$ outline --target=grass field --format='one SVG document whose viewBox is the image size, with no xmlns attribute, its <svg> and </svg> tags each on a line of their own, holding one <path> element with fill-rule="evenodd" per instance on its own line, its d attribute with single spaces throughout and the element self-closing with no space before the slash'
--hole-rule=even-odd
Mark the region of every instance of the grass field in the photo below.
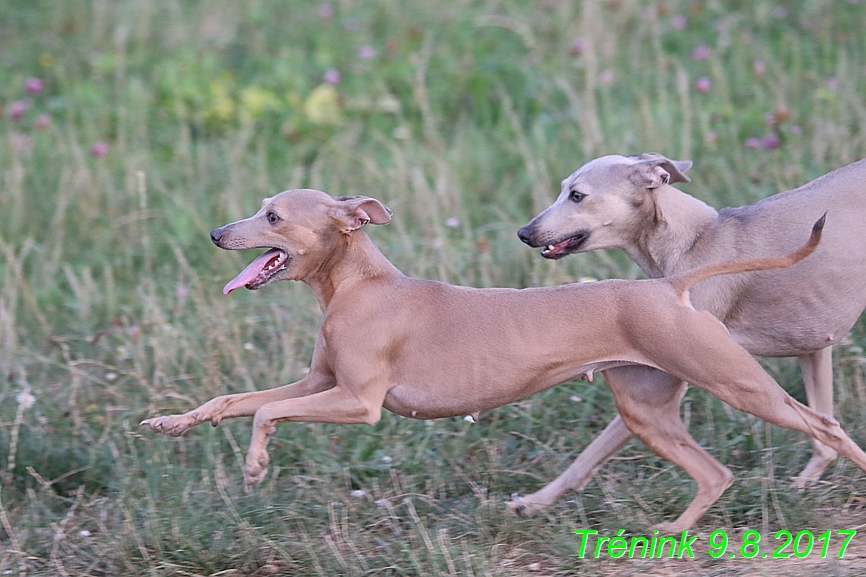
<svg viewBox="0 0 866 577">
<path fill-rule="evenodd" d="M 637 278 L 640 270 L 617 251 L 548 262 L 518 242 L 515 231 L 556 197 L 560 180 L 595 155 L 651 151 L 696 162 L 685 190 L 716 206 L 742 204 L 793 187 L 866 155 L 866 2 L 853 0 L 605 2 L 541 0 L 216 2 L 211 0 L 4 0 L 0 16 L 0 575 L 300 575 L 856 575 L 866 573 L 866 531 L 854 537 L 845 558 L 713 559 L 706 554 L 709 533 L 722 528 L 733 541 L 747 528 L 761 531 L 768 546 L 775 531 L 858 529 L 866 524 L 864 475 L 840 459 L 814 488 L 797 492 L 789 480 L 809 459 L 809 440 L 732 410 L 702 392 L 689 391 L 683 409 L 695 438 L 736 473 L 736 482 L 698 524 L 694 561 L 581 559 L 575 529 L 647 534 L 649 525 L 678 515 L 695 493 L 691 479 L 635 441 L 599 472 L 583 494 L 571 494 L 544 515 L 516 519 L 502 505 L 511 494 L 535 491 L 563 470 L 616 413 L 604 382 L 574 382 L 484 415 L 476 425 L 460 419 L 420 422 L 385 414 L 376 427 L 282 424 L 271 442 L 271 471 L 257 491 L 243 494 L 241 467 L 251 427 L 245 420 L 195 430 L 180 439 L 157 437 L 137 427 L 144 417 L 186 410 L 216 395 L 277 386 L 300 378 L 308 364 L 320 313 L 308 287 L 294 282 L 223 296 L 220 289 L 252 256 L 218 250 L 209 242 L 209 229 L 252 214 L 263 197 L 294 186 L 378 197 L 394 210 L 393 223 L 370 233 L 383 252 L 407 274 L 475 286 L 554 285 L 587 276 Z M 866 326 L 860 324 L 835 352 L 837 415 L 853 439 L 866 445 Z M 804 399 L 799 371 L 791 359 L 769 359 L 764 365 L 796 398 Z"/>
</svg>

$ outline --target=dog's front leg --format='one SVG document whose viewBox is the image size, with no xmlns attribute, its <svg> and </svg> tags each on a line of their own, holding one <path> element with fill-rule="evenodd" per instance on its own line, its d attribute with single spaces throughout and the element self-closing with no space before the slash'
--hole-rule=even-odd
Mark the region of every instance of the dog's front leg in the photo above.
<svg viewBox="0 0 866 577">
<path fill-rule="evenodd" d="M 249 491 L 253 485 L 260 483 L 266 474 L 269 461 L 267 446 L 269 439 L 275 432 L 277 423 L 287 421 L 344 424 L 365 424 L 374 425 L 380 420 L 384 394 L 371 398 L 360 396 L 354 391 L 343 386 L 338 385 L 330 389 L 310 396 L 279 401 L 261 406 L 255 414 L 251 443 L 244 470 L 244 488 Z"/>
<path fill-rule="evenodd" d="M 162 416 L 144 420 L 140 424 L 149 426 L 152 432 L 175 436 L 180 436 L 192 427 L 208 421 L 216 427 L 223 419 L 255 415 L 259 408 L 266 404 L 287 399 L 315 394 L 334 386 L 334 380 L 325 375 L 311 373 L 307 377 L 289 385 L 263 391 L 226 395 L 214 398 L 197 408 L 182 414 Z"/>
</svg>

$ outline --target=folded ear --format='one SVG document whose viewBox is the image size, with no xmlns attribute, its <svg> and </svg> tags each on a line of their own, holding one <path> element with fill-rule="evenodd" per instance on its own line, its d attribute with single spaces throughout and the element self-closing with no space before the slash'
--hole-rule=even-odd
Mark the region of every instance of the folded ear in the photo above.
<svg viewBox="0 0 866 577">
<path fill-rule="evenodd" d="M 382 225 L 390 223 L 392 211 L 379 201 L 375 199 L 363 196 L 354 196 L 350 197 L 335 197 L 338 203 L 333 213 L 334 218 L 339 222 L 341 232 L 346 233 L 356 230 L 368 223 Z"/>
<path fill-rule="evenodd" d="M 630 157 L 638 161 L 633 165 L 630 179 L 633 184 L 644 188 L 653 189 L 665 184 L 672 184 L 680 182 L 690 183 L 690 178 L 684 174 L 692 165 L 692 161 L 673 161 L 659 154 L 650 152 Z"/>
</svg>

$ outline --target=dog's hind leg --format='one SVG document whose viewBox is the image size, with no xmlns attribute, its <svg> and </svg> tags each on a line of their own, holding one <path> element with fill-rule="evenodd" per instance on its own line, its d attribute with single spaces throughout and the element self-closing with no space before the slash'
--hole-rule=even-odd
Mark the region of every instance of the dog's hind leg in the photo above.
<svg viewBox="0 0 866 577">
<path fill-rule="evenodd" d="M 827 415 L 834 415 L 833 394 L 832 346 L 797 357 L 800 363 L 809 406 L 818 412 Z M 795 479 L 798 486 L 805 486 L 808 482 L 818 480 L 826 468 L 837 456 L 837 452 L 830 447 L 818 441 L 813 439 L 813 451 L 812 456 L 804 469 Z"/>
<path fill-rule="evenodd" d="M 551 505 L 567 491 L 582 491 L 590 481 L 594 472 L 630 441 L 634 437 L 618 414 L 607 426 L 587 447 L 568 468 L 553 481 L 539 490 L 531 494 L 515 498 L 506 505 L 519 515 L 531 515 Z M 675 387 L 681 382 L 678 378 L 653 368 L 636 365 L 608 369 L 605 373 L 605 378 L 614 378 L 621 387 L 635 388 L 647 386 L 654 387 Z"/>
<path fill-rule="evenodd" d="M 627 372 L 617 370 L 605 372 L 605 378 L 615 395 L 617 408 L 626 426 L 654 452 L 684 469 L 697 482 L 697 492 L 693 500 L 678 518 L 672 522 L 656 524 L 653 528 L 668 534 L 678 533 L 692 526 L 718 499 L 733 481 L 733 473 L 696 443 L 688 432 L 679 415 L 680 402 L 687 388 L 685 383 L 677 379 L 654 379 L 648 387 L 645 378 L 641 382 L 642 386 L 635 387 Z"/>
<path fill-rule="evenodd" d="M 834 417 L 817 412 L 793 399 L 755 363 L 756 370 L 750 375 L 731 375 L 727 380 L 714 382 L 709 384 L 692 380 L 691 383 L 707 390 L 736 409 L 748 412 L 768 422 L 784 427 L 805 432 L 817 440 L 837 451 L 852 461 L 866 473 L 866 455 L 844 431 Z"/>
<path fill-rule="evenodd" d="M 661 339 L 646 339 L 643 344 L 650 357 L 661 363 L 664 369 L 697 387 L 703 388 L 738 410 L 748 412 L 770 423 L 804 432 L 850 459 L 862 470 L 866 472 L 866 454 L 848 436 L 832 416 L 819 413 L 795 400 L 778 385 L 743 348 L 732 341 L 723 325 L 707 313 L 701 312 L 690 315 L 679 315 L 673 320 L 681 333 L 691 337 L 678 339 L 677 347 L 665 346 Z"/>
<path fill-rule="evenodd" d="M 621 418 L 618 414 L 608 425 L 587 447 L 570 466 L 553 481 L 536 492 L 529 495 L 516 497 L 506 504 L 508 508 L 519 515 L 531 515 L 551 505 L 563 494 L 569 490 L 581 491 L 591 479 L 594 472 L 632 439 L 633 435 L 624 424 Z"/>
</svg>

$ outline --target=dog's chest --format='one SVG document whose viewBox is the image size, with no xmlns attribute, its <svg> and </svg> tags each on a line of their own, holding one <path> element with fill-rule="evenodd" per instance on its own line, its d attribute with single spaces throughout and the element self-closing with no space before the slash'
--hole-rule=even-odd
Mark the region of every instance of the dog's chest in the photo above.
<svg viewBox="0 0 866 577">
<path fill-rule="evenodd" d="M 468 400 L 434 393 L 421 387 L 415 387 L 404 385 L 397 385 L 389 390 L 382 405 L 388 410 L 405 417 L 421 419 L 430 419 L 465 415 L 481 409 L 473 408 Z"/>
</svg>

